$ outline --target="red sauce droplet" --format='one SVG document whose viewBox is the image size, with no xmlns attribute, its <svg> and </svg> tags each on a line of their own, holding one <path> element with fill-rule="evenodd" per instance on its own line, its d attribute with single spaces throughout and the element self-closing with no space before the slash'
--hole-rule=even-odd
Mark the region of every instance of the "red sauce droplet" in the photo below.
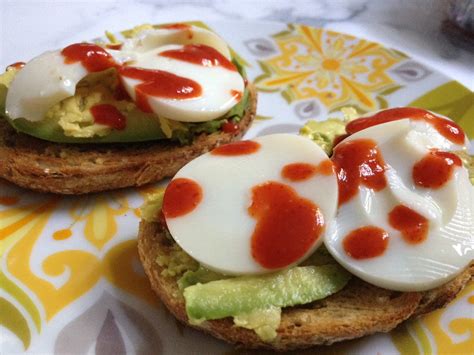
<svg viewBox="0 0 474 355">
<path fill-rule="evenodd" d="M 190 79 L 178 76 L 165 71 L 145 69 L 125 66 L 119 69 L 120 75 L 130 78 L 144 81 L 135 86 L 136 102 L 138 107 L 145 112 L 153 112 L 147 97 L 152 96 L 173 99 L 187 99 L 201 96 L 202 92 L 202 87 L 196 82 Z"/>
<path fill-rule="evenodd" d="M 254 141 L 244 140 L 245 141 L 234 142 L 229 144 L 223 145 L 212 150 L 211 153 L 213 155 L 232 156 L 245 155 L 256 153 L 260 148 L 260 144 Z"/>
<path fill-rule="evenodd" d="M 215 49 L 211 47 L 204 45 L 198 44 L 193 45 L 186 45 L 180 49 L 163 51 L 158 55 L 204 66 L 210 67 L 217 66 L 221 66 L 229 70 L 237 71 L 235 65 L 219 52 Z"/>
<path fill-rule="evenodd" d="M 416 185 L 426 188 L 438 189 L 448 182 L 452 176 L 455 166 L 462 166 L 462 161 L 456 154 L 452 153 L 433 150 L 414 165 L 412 173 L 413 180 Z"/>
<path fill-rule="evenodd" d="M 387 183 L 385 175 L 385 163 L 377 147 L 377 143 L 370 139 L 360 139 L 343 142 L 336 146 L 332 158 L 335 168 L 338 181 L 339 193 L 339 206 L 348 201 L 358 193 L 360 184 L 377 191 L 380 191 L 386 187 Z"/>
<path fill-rule="evenodd" d="M 191 26 L 187 24 L 181 23 L 173 23 L 175 24 L 170 24 L 160 25 L 160 28 L 167 29 L 183 30 L 187 30 L 191 28 Z"/>
<path fill-rule="evenodd" d="M 163 200 L 163 205 L 162 210 L 165 218 L 173 218 L 185 215 L 193 211 L 202 200 L 202 190 L 198 183 L 188 178 L 176 178 L 170 182 L 166 189 Z"/>
<path fill-rule="evenodd" d="M 96 72 L 105 70 L 117 66 L 112 56 L 103 48 L 95 44 L 83 43 L 76 43 L 78 44 L 73 44 L 63 49 L 61 53 L 65 58 L 65 63 L 68 64 L 79 62 L 90 72 Z"/>
<path fill-rule="evenodd" d="M 388 233 L 382 229 L 374 226 L 366 226 L 357 229 L 349 233 L 343 240 L 343 247 L 346 254 L 355 259 L 365 259 L 377 257 L 384 253 L 388 245 Z"/>
<path fill-rule="evenodd" d="M 234 97 L 237 100 L 235 101 L 240 101 L 242 99 L 243 93 L 241 91 L 235 90 L 230 90 L 230 95 Z"/>
<path fill-rule="evenodd" d="M 372 116 L 359 118 L 348 123 L 345 130 L 350 134 L 352 134 L 369 127 L 388 122 L 409 118 L 416 120 L 422 120 L 430 124 L 443 136 L 447 139 L 456 144 L 462 145 L 465 141 L 465 135 L 461 127 L 454 122 L 445 118 L 437 116 L 426 110 L 420 108 L 408 107 L 403 107 L 399 108 L 393 108 L 381 111 Z"/>
<path fill-rule="evenodd" d="M 318 165 L 318 169 L 317 169 L 320 174 L 328 176 L 333 174 L 334 172 L 334 166 L 331 160 L 328 159 L 323 161 Z"/>
<path fill-rule="evenodd" d="M 115 106 L 108 104 L 99 104 L 91 107 L 90 110 L 92 115 L 95 123 L 102 124 L 113 128 L 117 130 L 122 130 L 126 128 L 126 118 Z"/>
<path fill-rule="evenodd" d="M 239 131 L 239 126 L 238 124 L 233 122 L 234 121 L 230 121 L 225 123 L 222 125 L 222 131 L 226 133 L 235 133 Z"/>
<path fill-rule="evenodd" d="M 122 49 L 123 43 L 110 43 L 105 46 L 109 49 L 115 50 L 119 50 Z"/>
<path fill-rule="evenodd" d="M 392 227 L 401 232 L 404 239 L 407 243 L 416 244 L 423 242 L 427 238 L 429 226 L 429 222 L 426 218 L 415 211 L 403 205 L 397 205 L 389 214 L 389 222 Z"/>
<path fill-rule="evenodd" d="M 316 165 L 305 163 L 295 163 L 289 164 L 284 166 L 281 172 L 282 177 L 292 181 L 302 181 L 306 180 L 319 173 L 323 175 L 329 175 L 333 174 L 333 163 L 329 160 L 325 160 L 320 163 Z"/>
<path fill-rule="evenodd" d="M 303 181 L 308 179 L 317 174 L 317 166 L 312 164 L 304 163 L 293 163 L 284 166 L 281 172 L 282 177 L 292 181 Z"/>
<path fill-rule="evenodd" d="M 8 70 L 12 68 L 12 69 L 16 69 L 19 70 L 23 68 L 26 64 L 25 62 L 16 62 L 14 63 L 13 63 L 9 65 L 8 65 L 6 69 Z"/>
<path fill-rule="evenodd" d="M 244 78 L 244 87 L 247 87 L 248 85 L 248 79 L 246 78 Z"/>
<path fill-rule="evenodd" d="M 306 254 L 320 236 L 324 226 L 324 219 L 318 207 L 311 201 L 301 197 L 290 186 L 276 182 L 272 181 L 256 186 L 252 190 L 252 203 L 248 210 L 249 214 L 258 221 L 253 233 L 251 241 L 252 255 L 255 261 L 265 268 L 274 269 L 285 267 L 295 262 Z"/>
</svg>

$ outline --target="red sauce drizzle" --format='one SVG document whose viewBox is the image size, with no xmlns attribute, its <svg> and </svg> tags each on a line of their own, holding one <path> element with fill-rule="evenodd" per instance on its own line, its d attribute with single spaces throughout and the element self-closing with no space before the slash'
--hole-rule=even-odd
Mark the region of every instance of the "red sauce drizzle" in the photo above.
<svg viewBox="0 0 474 355">
<path fill-rule="evenodd" d="M 103 48 L 95 44 L 83 43 L 77 43 L 64 48 L 61 53 L 65 58 L 65 63 L 68 64 L 79 62 L 90 72 L 96 72 L 105 70 L 117 66 L 112 56 Z"/>
<path fill-rule="evenodd" d="M 324 227 L 324 219 L 318 207 L 311 201 L 301 197 L 290 186 L 276 182 L 270 181 L 252 188 L 252 203 L 248 209 L 249 214 L 258 221 L 251 240 L 252 255 L 255 261 L 265 268 L 272 269 L 280 268 L 290 265 L 306 254 L 319 237 Z"/>
<path fill-rule="evenodd" d="M 462 166 L 462 160 L 454 153 L 433 150 L 414 165 L 412 173 L 413 180 L 416 185 L 426 188 L 438 189 L 450 180 L 451 177 L 456 166 Z"/>
<path fill-rule="evenodd" d="M 233 122 L 234 121 L 230 121 L 225 123 L 222 125 L 222 131 L 226 133 L 235 133 L 239 131 L 239 126 L 238 124 Z"/>
<path fill-rule="evenodd" d="M 348 201 L 358 193 L 359 186 L 363 185 L 376 191 L 380 191 L 386 187 L 387 183 L 385 175 L 385 164 L 380 152 L 377 148 L 377 143 L 370 139 L 360 139 L 343 142 L 336 146 L 332 157 L 338 181 L 339 193 L 339 206 Z"/>
<path fill-rule="evenodd" d="M 202 87 L 196 82 L 190 79 L 178 76 L 168 72 L 159 70 L 152 70 L 126 66 L 119 69 L 119 72 L 122 76 L 143 81 L 143 82 L 135 86 L 136 102 L 138 107 L 145 112 L 153 112 L 148 101 L 148 96 L 152 96 L 173 99 L 186 99 L 198 97 L 202 94 Z"/>
<path fill-rule="evenodd" d="M 211 47 L 205 45 L 199 44 L 194 45 L 186 45 L 180 49 L 163 51 L 158 55 L 204 66 L 210 67 L 217 66 L 221 66 L 229 70 L 233 71 L 237 71 L 237 70 L 233 63 L 215 49 Z"/>
<path fill-rule="evenodd" d="M 193 211 L 202 200 L 202 190 L 198 183 L 188 178 L 176 178 L 170 182 L 166 189 L 163 200 L 163 205 L 162 210 L 165 218 L 173 218 L 185 215 Z"/>
<path fill-rule="evenodd" d="M 388 245 L 388 233 L 382 229 L 374 226 L 366 226 L 357 229 L 349 233 L 343 240 L 343 247 L 346 254 L 355 259 L 365 259 L 377 257 L 384 253 Z"/>
<path fill-rule="evenodd" d="M 260 149 L 261 145 L 255 141 L 247 140 L 235 142 L 229 144 L 223 145 L 212 150 L 211 153 L 212 155 L 231 156 L 246 155 L 256 153 Z"/>
<path fill-rule="evenodd" d="M 284 166 L 281 172 L 282 177 L 292 181 L 302 181 L 306 180 L 319 173 L 323 175 L 329 175 L 333 174 L 333 163 L 329 160 L 325 160 L 320 163 L 316 165 L 305 163 L 295 163 L 289 164 Z"/>
<path fill-rule="evenodd" d="M 92 115 L 95 123 L 106 125 L 114 129 L 118 130 L 122 130 L 126 128 L 126 118 L 115 106 L 108 104 L 101 104 L 91 107 L 90 110 Z"/>
<path fill-rule="evenodd" d="M 191 28 L 191 26 L 187 24 L 181 23 L 173 23 L 175 24 L 170 24 L 160 25 L 160 28 L 167 29 L 185 30 L 187 30 Z"/>
<path fill-rule="evenodd" d="M 122 49 L 123 43 L 109 43 L 111 44 L 106 44 L 106 47 L 109 49 L 118 50 Z"/>
<path fill-rule="evenodd" d="M 235 90 L 230 90 L 230 95 L 234 97 L 237 100 L 235 101 L 240 101 L 242 99 L 243 93 L 241 91 Z"/>
<path fill-rule="evenodd" d="M 23 68 L 26 64 L 25 62 L 17 62 L 13 63 L 7 66 L 7 70 L 11 68 L 16 69 L 18 70 Z"/>
<path fill-rule="evenodd" d="M 372 116 L 359 118 L 348 123 L 345 130 L 350 134 L 352 134 L 372 126 L 388 122 L 399 120 L 406 118 L 410 118 L 414 120 L 422 120 L 430 124 L 443 136 L 447 139 L 456 144 L 462 145 L 465 141 L 465 135 L 461 127 L 454 122 L 445 118 L 437 116 L 426 110 L 420 108 L 408 107 L 402 107 L 398 108 L 393 108 L 381 111 Z"/>
<path fill-rule="evenodd" d="M 418 244 L 422 242 L 427 238 L 429 227 L 429 222 L 426 218 L 415 211 L 403 205 L 397 205 L 389 214 L 389 222 L 392 227 L 401 232 L 404 239 L 407 243 L 414 244 Z"/>
</svg>

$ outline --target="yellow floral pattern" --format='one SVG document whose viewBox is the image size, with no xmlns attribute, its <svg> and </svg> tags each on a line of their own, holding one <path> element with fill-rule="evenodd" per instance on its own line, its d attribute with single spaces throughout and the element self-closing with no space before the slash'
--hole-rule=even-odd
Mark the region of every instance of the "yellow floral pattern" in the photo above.
<svg viewBox="0 0 474 355">
<path fill-rule="evenodd" d="M 119 240 L 101 256 L 100 251 L 117 237 L 118 228 L 116 218 L 129 212 L 134 216 L 134 208 L 130 207 L 127 198 L 120 192 L 104 194 L 79 198 L 71 204 L 59 197 L 40 199 L 34 203 L 21 204 L 21 193 L 15 196 L 13 192 L 7 199 L 15 203 L 2 204 L 8 208 L 0 209 L 0 254 L 5 262 L 5 269 L 0 271 L 0 288 L 21 305 L 23 311 L 32 319 L 39 331 L 44 322 L 48 322 L 66 307 L 95 287 L 102 278 L 116 287 L 137 297 L 155 308 L 158 304 L 140 267 L 135 239 Z M 82 221 L 84 226 L 82 233 L 86 241 L 94 247 L 95 251 L 64 247 L 61 251 L 48 252 L 55 242 L 66 242 L 74 237 L 70 227 L 53 231 L 52 221 L 54 213 L 62 210 L 67 205 L 71 219 L 70 226 L 79 226 Z M 0 318 L 0 323 L 17 332 L 26 347 L 30 341 L 30 331 L 23 326 L 27 323 L 22 312 L 5 299 L 3 301 L 12 316 L 18 318 L 18 322 L 11 322 L 7 316 L 4 321 Z M 33 302 L 32 293 L 40 303 Z M 22 329 L 11 326 L 21 324 Z M 136 234 L 137 224 L 133 230 Z M 1 182 L 0 186 L 8 184 Z M 33 263 L 37 264 L 38 268 L 34 267 Z"/>
<path fill-rule="evenodd" d="M 289 30 L 273 36 L 280 53 L 268 59 L 259 62 L 264 74 L 256 78 L 257 88 L 263 91 L 279 91 L 290 104 L 294 101 L 312 98 L 316 98 L 331 111 L 346 105 L 356 106 L 362 111 L 374 110 L 386 106 L 386 102 L 382 95 L 400 88 L 390 76 L 387 70 L 406 57 L 396 51 L 385 48 L 378 44 L 335 32 L 299 25 L 291 25 Z"/>
<path fill-rule="evenodd" d="M 123 215 L 129 208 L 127 201 L 120 193 L 116 193 L 110 196 L 104 195 L 98 195 L 93 199 L 90 197 L 79 197 L 73 206 L 70 212 L 71 216 L 75 222 L 85 221 L 84 234 L 87 240 L 100 251 L 113 237 L 117 232 L 117 225 L 115 219 L 116 216 Z"/>
</svg>

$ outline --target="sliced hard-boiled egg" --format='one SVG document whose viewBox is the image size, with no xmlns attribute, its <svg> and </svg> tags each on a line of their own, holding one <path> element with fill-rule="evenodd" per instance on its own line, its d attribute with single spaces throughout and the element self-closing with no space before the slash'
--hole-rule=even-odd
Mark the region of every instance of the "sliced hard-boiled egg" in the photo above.
<svg viewBox="0 0 474 355">
<path fill-rule="evenodd" d="M 354 274 L 368 282 L 381 287 L 402 291 L 419 291 L 433 288 L 445 283 L 461 272 L 474 257 L 474 191 L 469 181 L 467 170 L 462 167 L 461 161 L 449 148 L 455 149 L 462 145 L 464 136 L 460 135 L 454 143 L 441 135 L 443 128 L 433 129 L 433 123 L 417 120 L 402 119 L 359 130 L 337 145 L 332 156 L 338 178 L 339 190 L 339 208 L 335 219 L 330 225 L 324 242 L 331 254 L 345 267 Z"/>
<path fill-rule="evenodd" d="M 6 99 L 6 113 L 12 119 L 23 118 L 33 121 L 39 121 L 43 119 L 47 111 L 58 102 L 73 95 L 77 84 L 88 72 L 86 68 L 82 66 L 81 62 L 66 64 L 64 56 L 58 51 L 52 51 L 44 53 L 28 62 L 16 75 L 9 88 Z"/>
<path fill-rule="evenodd" d="M 230 60 L 230 54 L 228 46 L 219 36 L 208 30 L 184 24 L 173 24 L 154 30 L 143 31 L 138 37 L 127 40 L 120 49 L 102 48 L 94 44 L 80 43 L 69 46 L 61 51 L 47 52 L 27 63 L 15 77 L 7 93 L 6 106 L 7 114 L 11 119 L 24 118 L 31 121 L 41 121 L 50 108 L 62 100 L 73 95 L 78 82 L 91 72 L 104 70 L 113 67 L 117 68 L 126 89 L 142 110 L 175 120 L 187 122 L 198 122 L 211 120 L 222 116 L 241 100 L 244 89 L 244 80 Z"/>
<path fill-rule="evenodd" d="M 421 108 L 413 107 L 395 107 L 393 108 L 381 110 L 374 113 L 369 113 L 352 121 L 347 124 L 346 128 L 347 134 L 353 134 L 367 128 L 384 123 L 396 121 L 404 119 L 409 119 L 414 124 L 419 128 L 409 132 L 411 134 L 420 136 L 416 140 L 424 147 L 446 150 L 460 150 L 469 147 L 469 141 L 461 127 L 449 118 L 441 115 Z"/>
<path fill-rule="evenodd" d="M 206 29 L 195 26 L 184 24 L 175 24 L 156 29 L 144 30 L 135 37 L 132 38 L 125 41 L 122 47 L 122 51 L 127 52 L 146 52 L 165 45 L 176 44 L 180 44 L 184 45 L 191 44 L 202 44 L 214 48 L 228 59 L 232 58 L 231 57 L 229 49 L 225 41 L 215 33 Z"/>
<path fill-rule="evenodd" d="M 190 162 L 177 173 L 166 189 L 163 204 L 163 212 L 169 231 L 178 244 L 195 259 L 208 268 L 226 274 L 256 274 L 270 272 L 297 264 L 311 254 L 322 242 L 326 229 L 326 223 L 334 217 L 337 204 L 337 184 L 332 165 L 326 154 L 313 142 L 303 137 L 286 134 L 276 134 L 222 146 Z"/>
<path fill-rule="evenodd" d="M 129 66 L 121 68 L 119 72 L 125 87 L 129 94 L 143 111 L 152 112 L 174 120 L 186 122 L 196 122 L 212 120 L 223 115 L 239 102 L 244 90 L 244 80 L 232 63 L 215 49 L 204 45 L 166 45 L 142 54 Z"/>
</svg>

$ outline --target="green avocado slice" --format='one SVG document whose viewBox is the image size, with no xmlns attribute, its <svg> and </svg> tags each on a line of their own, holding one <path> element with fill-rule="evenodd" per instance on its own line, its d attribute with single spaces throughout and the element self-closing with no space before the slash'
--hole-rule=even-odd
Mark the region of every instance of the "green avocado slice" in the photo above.
<svg viewBox="0 0 474 355">
<path fill-rule="evenodd" d="M 272 306 L 277 307 L 285 307 L 308 303 L 328 296 L 338 291 L 344 287 L 350 278 L 350 274 L 337 264 L 332 264 L 321 266 L 310 266 L 296 267 L 268 275 L 258 276 L 244 276 L 214 281 L 203 284 L 199 283 L 184 289 L 184 295 L 186 302 L 186 310 L 191 321 L 198 322 L 206 320 L 219 319 L 231 316 L 236 316 L 250 312 L 256 309 L 265 309 Z"/>
</svg>

